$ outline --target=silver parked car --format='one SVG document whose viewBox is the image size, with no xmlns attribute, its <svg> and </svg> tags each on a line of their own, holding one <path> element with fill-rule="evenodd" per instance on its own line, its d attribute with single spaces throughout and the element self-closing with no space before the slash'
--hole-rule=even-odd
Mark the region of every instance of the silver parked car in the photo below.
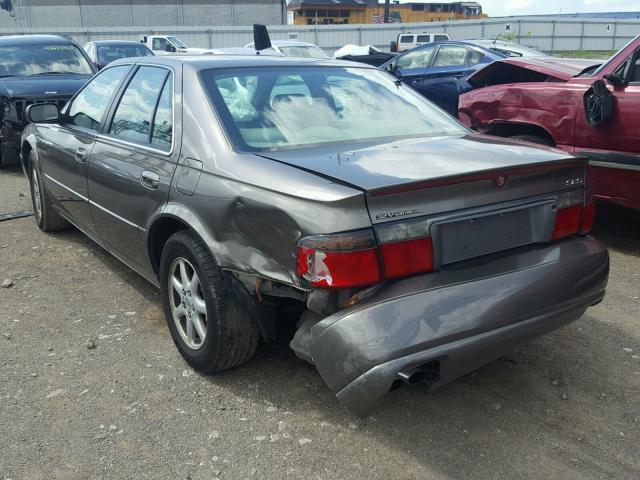
<svg viewBox="0 0 640 480">
<path fill-rule="evenodd" d="M 55 103 L 30 105 L 27 113 L 32 123 L 24 132 L 21 150 L 24 170 L 30 179 L 36 222 L 46 232 L 74 225 L 161 289 L 167 323 L 176 345 L 188 363 L 202 372 L 219 372 L 249 361 L 259 342 L 273 340 L 281 306 L 297 305 L 301 314 L 291 345 L 298 356 L 312 362 L 340 401 L 355 414 L 366 416 L 385 393 L 400 383 L 426 382 L 433 389 L 507 352 L 513 347 L 575 320 L 604 297 L 609 265 L 606 247 L 587 235 L 595 213 L 583 161 L 558 150 L 475 134 L 384 71 L 361 64 L 280 57 L 197 56 L 118 60 L 101 71 L 60 111 Z"/>
</svg>

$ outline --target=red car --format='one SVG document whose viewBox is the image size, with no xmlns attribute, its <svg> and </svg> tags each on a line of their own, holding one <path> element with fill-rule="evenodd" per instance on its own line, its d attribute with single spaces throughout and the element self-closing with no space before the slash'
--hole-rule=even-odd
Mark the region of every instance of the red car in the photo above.
<svg viewBox="0 0 640 480">
<path fill-rule="evenodd" d="M 553 146 L 589 159 L 591 185 L 597 198 L 640 209 L 640 36 L 638 36 L 602 65 L 588 65 L 590 61 L 553 58 L 515 58 L 494 62 L 471 76 L 468 81 L 474 89 L 460 96 L 458 113 L 461 121 L 470 127 L 483 133 L 530 141 Z"/>
</svg>

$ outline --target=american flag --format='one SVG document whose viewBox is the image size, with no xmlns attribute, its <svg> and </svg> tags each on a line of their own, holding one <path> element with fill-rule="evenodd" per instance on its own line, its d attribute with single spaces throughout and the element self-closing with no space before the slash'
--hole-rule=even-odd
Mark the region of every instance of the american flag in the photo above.
<svg viewBox="0 0 640 480">
<path fill-rule="evenodd" d="M 402 23 L 402 21 L 401 16 L 399 12 L 390 12 L 389 17 L 389 23 Z M 378 15 L 374 14 L 372 17 L 372 23 L 375 24 L 383 24 L 384 22 L 384 15 Z"/>
</svg>

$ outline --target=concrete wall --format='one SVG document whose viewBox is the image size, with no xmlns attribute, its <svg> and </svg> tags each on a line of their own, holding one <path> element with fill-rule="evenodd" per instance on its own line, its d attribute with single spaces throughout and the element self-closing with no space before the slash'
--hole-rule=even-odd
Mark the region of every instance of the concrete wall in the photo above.
<svg viewBox="0 0 640 480">
<path fill-rule="evenodd" d="M 282 0 L 13 0 L 14 8 L 12 12 L 0 11 L 0 29 L 5 28 L 114 27 L 137 26 L 141 27 L 174 26 L 250 25 L 254 23 L 283 24 Z"/>
<path fill-rule="evenodd" d="M 269 30 L 272 39 L 295 39 L 314 43 L 331 53 L 346 44 L 373 45 L 388 51 L 390 42 L 396 39 L 398 34 L 405 32 L 447 33 L 455 40 L 479 38 L 494 38 L 499 34 L 507 33 L 514 36 L 514 41 L 545 51 L 578 50 L 615 50 L 620 48 L 640 33 L 640 20 L 592 20 L 573 19 L 553 20 L 546 18 L 517 17 L 473 20 L 416 24 L 296 26 L 270 25 Z M 248 26 L 224 26 L 188 27 L 190 26 L 154 26 L 88 27 L 16 28 L 0 28 L 0 35 L 38 33 L 62 33 L 70 35 L 83 45 L 86 41 L 115 39 L 140 40 L 142 36 L 154 33 L 175 34 L 192 47 L 234 47 L 243 46 L 253 40 L 252 28 Z M 235 4 L 237 21 L 240 7 L 247 9 L 245 15 L 252 15 L 251 4 Z M 231 14 L 219 7 L 216 11 L 220 18 L 231 18 Z"/>
</svg>

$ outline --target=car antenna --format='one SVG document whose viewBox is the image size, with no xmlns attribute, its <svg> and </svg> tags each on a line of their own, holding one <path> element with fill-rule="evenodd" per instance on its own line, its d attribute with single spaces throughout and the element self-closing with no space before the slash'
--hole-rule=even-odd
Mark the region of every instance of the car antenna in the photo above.
<svg viewBox="0 0 640 480">
<path fill-rule="evenodd" d="M 499 32 L 497 36 L 495 37 L 493 42 L 494 46 L 494 48 L 497 48 L 497 44 L 496 43 L 497 41 L 500 37 L 502 33 L 503 32 Z"/>
<path fill-rule="evenodd" d="M 253 24 L 254 43 L 254 47 L 256 51 L 256 55 L 260 55 L 261 51 L 272 47 L 272 46 L 267 28 L 265 25 L 257 24 Z"/>
</svg>

